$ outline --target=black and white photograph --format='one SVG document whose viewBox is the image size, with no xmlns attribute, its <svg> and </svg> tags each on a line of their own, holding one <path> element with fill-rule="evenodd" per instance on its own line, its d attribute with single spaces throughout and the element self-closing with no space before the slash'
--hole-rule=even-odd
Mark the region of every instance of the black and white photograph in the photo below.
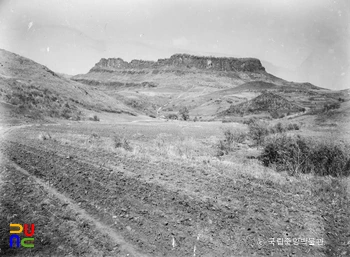
<svg viewBox="0 0 350 257">
<path fill-rule="evenodd" d="M 287 257 L 350 257 L 350 0 L 35 0 L 0 0 L 0 256 L 37 257 L 254 257 L 264 256 Z"/>
</svg>

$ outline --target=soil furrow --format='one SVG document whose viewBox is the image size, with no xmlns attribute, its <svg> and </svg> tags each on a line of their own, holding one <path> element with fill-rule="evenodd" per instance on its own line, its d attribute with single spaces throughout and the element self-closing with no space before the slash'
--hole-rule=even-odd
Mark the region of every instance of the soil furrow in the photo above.
<svg viewBox="0 0 350 257">
<path fill-rule="evenodd" d="M 229 188 L 229 192 L 225 189 L 227 198 L 226 205 L 211 198 L 206 201 L 194 195 L 188 196 L 179 190 L 170 190 L 162 185 L 155 183 L 150 183 L 135 176 L 143 166 L 134 167 L 133 172 L 116 172 L 84 163 L 80 163 L 79 159 L 68 159 L 53 152 L 42 151 L 36 148 L 10 143 L 8 149 L 8 153 L 12 160 L 32 174 L 48 182 L 60 192 L 67 195 L 75 201 L 92 216 L 97 217 L 117 231 L 128 241 L 154 255 L 181 256 L 189 256 L 193 251 L 195 244 L 197 254 L 214 252 L 224 256 L 235 255 L 251 252 L 268 251 L 267 247 L 258 248 L 256 242 L 258 238 L 266 238 L 275 236 L 275 231 L 285 230 L 290 235 L 301 229 L 301 224 L 287 221 L 277 224 L 272 219 L 283 220 L 283 216 L 269 217 L 273 212 L 280 213 L 288 208 L 282 204 L 284 200 L 293 201 L 291 197 L 284 199 L 283 195 L 273 194 L 277 203 L 271 209 L 267 206 L 257 207 L 265 200 L 268 205 L 268 200 L 264 199 L 272 192 L 261 190 L 257 193 L 252 186 L 223 180 L 218 184 L 219 179 L 210 181 L 216 183 L 212 190 L 224 191 L 218 185 Z M 257 216 L 250 213 L 259 213 L 261 219 L 257 221 Z M 286 230 L 287 222 L 291 228 Z M 173 244 L 174 239 L 177 243 L 174 248 Z M 296 220 L 299 214 L 295 214 Z M 297 205 L 298 201 L 292 204 Z"/>
</svg>

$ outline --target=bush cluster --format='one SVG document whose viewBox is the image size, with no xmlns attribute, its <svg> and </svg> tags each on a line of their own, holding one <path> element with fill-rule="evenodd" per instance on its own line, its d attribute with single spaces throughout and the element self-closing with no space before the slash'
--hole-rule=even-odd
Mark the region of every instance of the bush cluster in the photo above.
<svg viewBox="0 0 350 257">
<path fill-rule="evenodd" d="M 246 118 L 243 122 L 243 124 L 249 125 L 255 122 L 256 120 L 256 118 L 250 118 L 247 120 Z"/>
<path fill-rule="evenodd" d="M 326 104 L 325 104 L 323 108 L 323 112 L 327 112 L 331 110 L 339 109 L 341 105 L 340 104 L 339 102 L 334 102 L 336 103 Z"/>
<path fill-rule="evenodd" d="M 89 118 L 89 120 L 94 121 L 100 121 L 99 117 L 97 115 L 93 115 L 95 116 Z"/>
<path fill-rule="evenodd" d="M 280 122 L 273 126 L 269 126 L 267 122 L 259 120 L 253 118 L 249 118 L 251 119 L 245 121 L 245 124 L 248 124 L 249 129 L 248 133 L 240 130 L 233 130 L 227 129 L 223 131 L 224 135 L 224 139 L 219 141 L 217 147 L 218 149 L 217 156 L 221 156 L 230 153 L 234 148 L 234 143 L 239 143 L 241 144 L 245 142 L 247 138 L 252 139 L 257 146 L 263 146 L 268 135 L 279 134 L 291 130 L 298 130 L 300 129 L 299 125 L 295 123 L 291 123 L 286 125 L 284 125 Z"/>
<path fill-rule="evenodd" d="M 130 143 L 126 138 L 118 136 L 119 135 L 115 135 L 113 138 L 114 143 L 114 147 L 117 148 L 122 148 L 126 150 L 127 151 L 132 151 L 133 149 L 130 144 Z"/>
<path fill-rule="evenodd" d="M 257 145 L 259 146 L 263 144 L 265 140 L 266 137 L 270 134 L 274 134 L 281 133 L 292 130 L 299 130 L 300 126 L 296 123 L 292 124 L 292 123 L 285 125 L 279 122 L 273 126 L 269 126 L 266 122 L 255 120 L 251 122 L 250 122 L 248 126 L 249 128 L 249 134 L 252 140 L 254 140 Z"/>
<path fill-rule="evenodd" d="M 273 126 L 269 127 L 269 132 L 270 134 L 281 133 L 292 130 L 299 130 L 301 126 L 295 123 L 290 123 L 286 125 L 283 125 L 283 124 L 279 122 Z"/>
<path fill-rule="evenodd" d="M 318 143 L 314 141 L 308 140 L 299 136 L 295 137 L 287 136 L 283 134 L 271 139 L 270 142 L 266 143 L 262 153 L 259 158 L 265 166 L 275 166 L 278 172 L 279 171 L 287 170 L 292 176 L 299 173 L 313 173 L 317 175 L 324 176 L 330 175 L 335 177 L 344 176 L 350 176 L 350 160 L 349 155 L 346 150 L 339 146 L 334 144 Z"/>
<path fill-rule="evenodd" d="M 178 118 L 177 114 L 168 114 L 164 117 L 167 119 L 176 120 L 178 120 Z"/>
<path fill-rule="evenodd" d="M 243 131 L 236 130 L 232 131 L 230 129 L 226 129 L 225 131 L 224 129 L 224 140 L 220 140 L 217 147 L 218 149 L 217 156 L 221 156 L 228 153 L 233 150 L 234 143 L 242 143 L 246 140 L 247 136 L 247 133 Z"/>
<path fill-rule="evenodd" d="M 16 82 L 12 86 L 12 91 L 6 94 L 5 101 L 16 106 L 18 113 L 22 113 L 26 112 L 30 116 L 34 118 L 39 118 L 45 115 L 52 117 L 70 119 L 70 118 L 78 120 L 80 117 L 81 113 L 78 113 L 77 108 L 73 105 L 71 105 L 65 100 L 55 93 L 47 89 L 43 89 L 34 85 L 24 86 Z"/>
<path fill-rule="evenodd" d="M 187 107 L 185 106 L 181 108 L 180 107 L 179 113 L 179 117 L 181 117 L 181 119 L 185 121 L 189 120 L 190 116 L 189 118 L 189 111 Z"/>
<path fill-rule="evenodd" d="M 256 121 L 254 122 L 249 124 L 249 135 L 251 138 L 251 139 L 255 141 L 258 146 L 262 145 L 264 142 L 265 138 L 269 133 L 268 125 L 266 122 L 260 121 Z"/>
<path fill-rule="evenodd" d="M 224 135 L 224 139 L 218 142 L 218 156 L 223 156 L 221 155 L 227 154 L 233 150 L 234 143 L 244 143 L 248 137 L 254 141 L 256 145 L 260 146 L 264 144 L 266 137 L 271 134 L 277 134 L 285 132 L 291 130 L 299 130 L 300 128 L 298 124 L 292 124 L 284 125 L 280 122 L 273 126 L 269 126 L 267 122 L 262 121 L 254 119 L 251 119 L 247 121 L 249 129 L 248 133 L 238 130 L 233 130 L 227 129 L 223 131 Z"/>
</svg>

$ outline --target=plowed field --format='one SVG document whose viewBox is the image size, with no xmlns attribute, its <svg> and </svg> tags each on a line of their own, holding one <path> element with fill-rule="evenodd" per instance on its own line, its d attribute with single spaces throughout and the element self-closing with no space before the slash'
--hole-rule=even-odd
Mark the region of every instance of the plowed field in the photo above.
<svg viewBox="0 0 350 257">
<path fill-rule="evenodd" d="M 149 159 L 135 155 L 125 155 L 103 149 L 87 148 L 57 140 L 67 134 L 75 136 L 95 134 L 106 138 L 116 132 L 130 138 L 137 133 L 142 133 L 141 141 L 151 141 L 160 133 L 180 133 L 196 134 L 198 139 L 209 137 L 206 127 L 176 130 L 173 125 L 161 126 L 131 123 L 118 126 L 102 126 L 80 123 L 67 125 L 29 126 L 3 128 L 1 147 L 2 156 L 0 179 L 0 216 L 1 254 L 5 256 L 350 256 L 349 242 L 350 238 L 350 205 L 346 187 L 337 179 L 311 177 L 307 179 L 281 176 L 279 182 L 255 177 L 245 173 L 230 173 L 224 165 L 200 164 L 153 158 Z M 35 248 L 9 248 L 9 223 L 35 223 Z M 293 243 L 278 245 L 277 238 L 314 238 L 316 243 Z M 43 140 L 38 139 L 39 133 L 50 133 L 53 139 Z M 271 237 L 275 239 L 274 246 L 268 242 Z"/>
</svg>

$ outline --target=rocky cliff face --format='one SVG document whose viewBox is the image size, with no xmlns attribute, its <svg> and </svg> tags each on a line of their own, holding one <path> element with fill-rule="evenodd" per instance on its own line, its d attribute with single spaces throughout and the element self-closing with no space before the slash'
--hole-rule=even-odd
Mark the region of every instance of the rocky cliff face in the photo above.
<svg viewBox="0 0 350 257">
<path fill-rule="evenodd" d="M 228 58 L 208 57 L 204 57 L 194 56 L 186 54 L 176 54 L 166 59 L 160 59 L 156 62 L 154 61 L 132 60 L 130 63 L 125 61 L 120 58 L 111 58 L 107 59 L 103 58 L 89 71 L 95 71 L 129 69 L 165 69 L 169 68 L 182 69 L 190 69 L 194 68 L 202 70 L 224 71 L 253 72 L 258 72 L 265 71 L 265 68 L 261 64 L 260 60 L 253 58 Z"/>
</svg>

